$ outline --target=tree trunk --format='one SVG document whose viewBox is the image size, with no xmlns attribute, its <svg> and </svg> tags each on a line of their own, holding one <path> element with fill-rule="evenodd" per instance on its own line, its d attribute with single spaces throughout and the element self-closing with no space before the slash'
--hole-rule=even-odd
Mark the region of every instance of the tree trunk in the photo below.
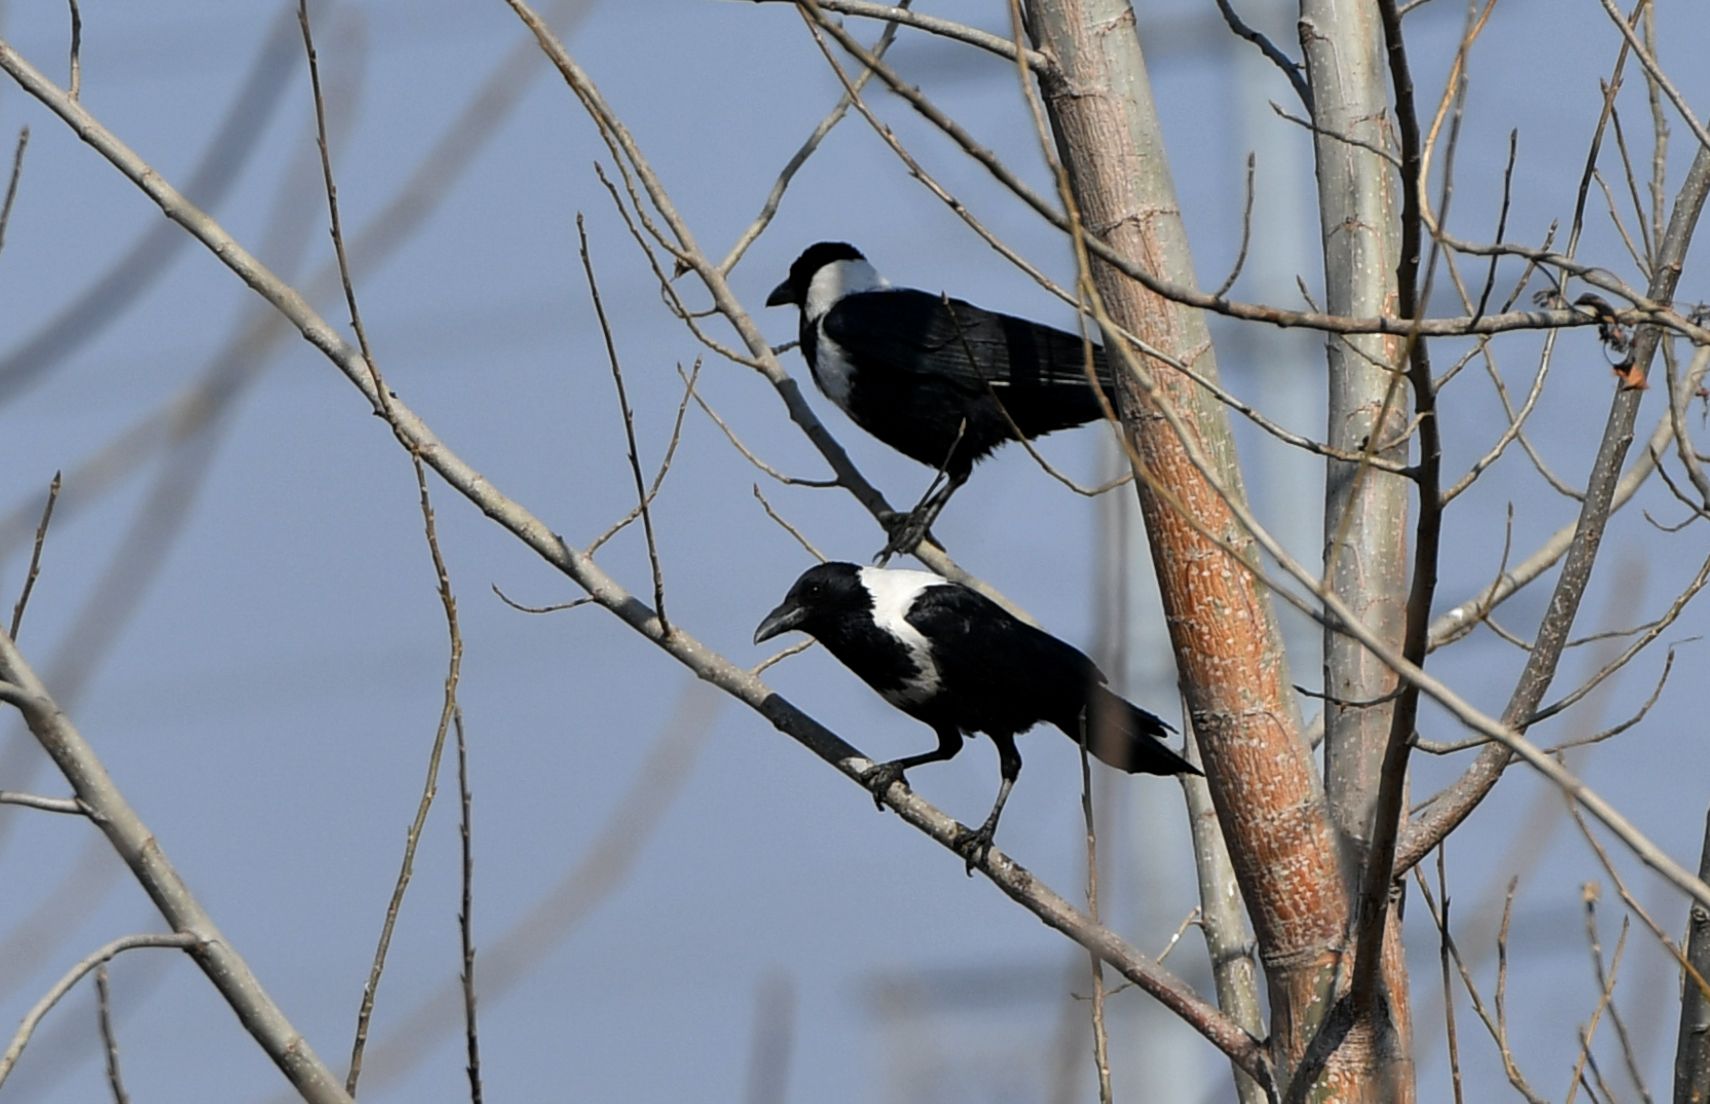
<svg viewBox="0 0 1710 1104">
<path fill-rule="evenodd" d="M 1242 564 L 1257 564 L 1255 548 L 1229 504 L 1244 494 L 1225 411 L 1186 376 L 1155 358 L 1142 358 L 1138 367 L 1155 381 L 1154 399 L 1134 379 L 1124 377 L 1122 414 L 1136 466 L 1137 486 L 1176 657 L 1212 794 L 1260 947 L 1272 1009 L 1272 1047 L 1284 1083 L 1318 1022 L 1338 960 L 1349 901 L 1310 752 L 1301 739 L 1299 714 L 1269 594 Z M 1134 16 L 1125 0 L 1036 0 L 1027 11 L 1037 46 L 1055 59 L 1058 70 L 1041 81 L 1047 109 L 1085 227 L 1124 257 L 1179 285 L 1193 285 L 1192 266 L 1151 97 Z M 1202 314 L 1148 292 L 1107 264 L 1094 263 L 1092 277 L 1112 320 L 1159 351 L 1215 379 L 1215 360 Z M 1206 479 L 1160 410 L 1173 409 L 1217 485 Z"/>
<path fill-rule="evenodd" d="M 1376 5 L 1364 0 L 1301 0 L 1298 28 L 1309 79 L 1325 279 L 1325 310 L 1362 318 L 1396 313 L 1399 248 L 1399 173 L 1374 150 L 1394 150 L 1383 33 Z M 1348 635 L 1326 628 L 1323 654 L 1325 785 L 1348 893 L 1354 896 L 1370 850 L 1380 771 L 1390 731 L 1396 675 L 1379 658 Z M 1402 650 L 1408 585 L 1406 560 L 1409 484 L 1404 477 L 1352 462 L 1327 460 L 1324 558 L 1327 587 L 1398 652 Z M 1332 336 L 1327 340 L 1327 443 L 1340 450 L 1401 462 L 1407 458 L 1404 341 L 1392 335 Z M 1384 1100 L 1411 1099 L 1413 1081 L 1405 967 L 1398 923 L 1393 916 L 1385 930 L 1383 988 L 1388 998 L 1373 1009 L 1379 1020 L 1358 1027 L 1343 1044 L 1340 1059 L 1368 1065 L 1368 1084 L 1383 1087 Z"/>
</svg>

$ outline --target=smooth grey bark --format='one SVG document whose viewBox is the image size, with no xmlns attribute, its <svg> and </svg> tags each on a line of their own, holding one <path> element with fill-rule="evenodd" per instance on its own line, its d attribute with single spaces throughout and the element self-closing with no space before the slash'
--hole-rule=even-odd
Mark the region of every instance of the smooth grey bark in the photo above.
<svg viewBox="0 0 1710 1104">
<path fill-rule="evenodd" d="M 1367 0 L 1301 0 L 1298 31 L 1312 94 L 1315 157 L 1327 311 L 1337 315 L 1394 315 L 1400 294 L 1402 180 L 1395 167 L 1376 151 L 1396 149 L 1390 105 L 1391 76 L 1379 6 Z M 1380 783 L 1394 718 L 1397 675 L 1379 656 L 1349 634 L 1327 624 L 1323 637 L 1326 802 L 1337 834 L 1344 884 L 1356 896 L 1377 836 Z M 1408 592 L 1407 538 L 1410 480 L 1363 463 L 1325 460 L 1324 583 L 1378 637 L 1399 652 L 1404 641 Z M 1331 335 L 1327 343 L 1327 443 L 1338 449 L 1402 464 L 1407 460 L 1406 341 L 1393 335 Z M 1384 929 L 1381 971 L 1376 980 L 1387 998 L 1376 1004 L 1353 1053 L 1336 1055 L 1365 1068 L 1362 1088 L 1383 1095 L 1412 1091 L 1410 1019 L 1399 922 Z"/>
<path fill-rule="evenodd" d="M 1393 148 L 1382 31 L 1376 6 L 1364 0 L 1301 0 L 1299 28 L 1314 102 L 1314 145 L 1324 263 L 1326 309 L 1334 314 L 1375 315 L 1395 312 L 1399 229 L 1396 171 L 1372 150 Z M 1405 619 L 1408 485 L 1406 478 L 1350 462 L 1327 459 L 1324 540 L 1325 583 L 1378 635 L 1400 648 Z M 1351 893 L 1370 841 L 1379 770 L 1390 725 L 1396 674 L 1367 648 L 1343 632 L 1324 629 L 1325 784 Z M 1405 385 L 1400 377 L 1402 342 L 1393 336 L 1353 335 L 1328 338 L 1327 442 L 1336 448 L 1405 463 Z"/>
<path fill-rule="evenodd" d="M 1253 939 L 1249 931 L 1228 850 L 1205 779 L 1188 777 L 1183 782 L 1193 846 L 1200 903 L 1200 923 L 1211 965 L 1218 1006 L 1238 1024 L 1259 1038 L 1265 1033 L 1258 993 L 1258 980 Z M 1233 1071 L 1239 1104 L 1262 1104 L 1266 1099 L 1263 1087 L 1235 1065 Z M 1196 767 L 1202 763 L 1196 739 L 1190 732 L 1185 755 Z"/>
</svg>

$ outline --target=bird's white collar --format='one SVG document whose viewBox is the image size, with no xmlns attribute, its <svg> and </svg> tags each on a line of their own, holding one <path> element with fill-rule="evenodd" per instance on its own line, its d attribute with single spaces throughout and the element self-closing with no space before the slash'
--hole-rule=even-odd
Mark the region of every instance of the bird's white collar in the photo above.
<svg viewBox="0 0 1710 1104">
<path fill-rule="evenodd" d="M 886 288 L 891 285 L 866 259 L 846 260 L 833 261 L 820 267 L 811 279 L 803 306 L 803 312 L 808 321 L 817 321 L 841 299 L 847 295 Z"/>
</svg>

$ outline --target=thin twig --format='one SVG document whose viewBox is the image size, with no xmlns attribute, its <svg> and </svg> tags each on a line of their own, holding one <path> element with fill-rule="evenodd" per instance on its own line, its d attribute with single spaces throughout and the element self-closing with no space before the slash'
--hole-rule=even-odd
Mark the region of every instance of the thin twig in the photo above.
<svg viewBox="0 0 1710 1104">
<path fill-rule="evenodd" d="M 1496 1011 L 1497 1040 L 1504 1067 L 1511 1083 L 1538 1104 L 1540 1099 L 1531 1095 L 1513 1059 L 1509 1039 L 1506 994 L 1507 996 L 1509 936 L 1518 877 L 1514 877 L 1508 883 L 1497 940 L 1498 968 L 1494 999 Z"/>
<path fill-rule="evenodd" d="M 579 849 L 573 857 L 561 847 L 567 862 L 535 901 L 517 911 L 507 927 L 490 938 L 481 956 L 481 996 L 491 1002 L 540 977 L 541 963 L 578 931 L 583 923 L 622 888 L 654 840 L 693 773 L 724 699 L 706 690 L 697 680 L 684 678 L 670 713 L 656 735 L 648 738 L 627 784 L 610 794 L 609 814 L 587 838 L 565 842 Z M 372 1056 L 363 1080 L 364 1092 L 378 1100 L 414 1066 L 445 1054 L 442 1043 L 467 1032 L 460 979 L 447 977 L 422 994 L 410 1009 L 386 1017 L 391 1029 L 371 1043 Z M 574 735 L 591 734 L 575 713 L 564 717 L 564 730 Z M 273 1104 L 295 1104 L 294 1100 L 279 1097 Z"/>
<path fill-rule="evenodd" d="M 1440 846 L 1436 853 L 1436 868 L 1441 905 L 1440 924 L 1440 959 L 1443 985 L 1446 1038 L 1455 1104 L 1464 1104 L 1464 1099 L 1450 967 L 1450 899 L 1446 878 L 1446 846 Z M 1421 888 L 1428 894 L 1423 884 L 1423 875 L 1420 875 Z"/>
<path fill-rule="evenodd" d="M 1487 588 L 1455 605 L 1434 619 L 1431 632 L 1433 649 L 1452 643 L 1486 620 L 1489 613 L 1535 581 L 1558 562 L 1571 549 L 1578 530 L 1577 521 L 1560 527 L 1531 553 Z M 1674 439 L 1674 429 L 1665 416 L 1659 422 L 1647 444 L 1646 450 L 1617 483 L 1610 504 L 1611 514 L 1624 507 L 1643 484 L 1657 469 L 1657 456 Z"/>
<path fill-rule="evenodd" d="M 1652 1104 L 1652 1098 L 1644 1079 L 1630 1033 L 1613 997 L 1617 969 L 1630 922 L 1628 918 L 1623 918 L 1621 934 L 1613 959 L 1606 973 L 1600 950 L 1596 950 L 1597 938 L 1593 913 L 1588 906 L 1587 915 L 1588 935 L 1594 948 L 1592 958 L 1596 981 L 1606 997 L 1610 1021 L 1615 1029 L 1626 1070 L 1641 1098 L 1647 1104 Z M 1592 1030 L 1587 1029 L 1585 1045 L 1588 1057 Z M 1611 1096 L 1605 1088 L 1605 1097 Z"/>
<path fill-rule="evenodd" d="M 1105 991 L 1103 965 L 1097 954 L 1089 952 L 1092 989 L 1090 1003 L 1094 1061 L 1101 1104 L 1112 1104 L 1112 1092 L 1108 1036 L 1105 1019 Z M 1094 813 L 1090 764 L 1087 747 L 1092 741 L 1089 732 L 1088 737 L 1079 747 L 1082 782 L 1081 804 L 1085 826 L 1087 914 L 1093 923 L 1100 923 L 1096 817 Z"/>
<path fill-rule="evenodd" d="M 24 613 L 38 576 L 47 532 L 62 485 L 61 473 L 57 470 L 50 484 L 41 519 L 38 525 L 25 580 L 13 611 L 9 634 L 15 642 L 18 638 Z"/>
<path fill-rule="evenodd" d="M 838 479 L 819 480 L 796 477 L 785 474 L 760 458 L 745 445 L 728 424 L 707 401 L 697 389 L 692 394 L 695 402 L 720 430 L 732 446 L 755 467 L 781 484 L 822 488 L 834 488 L 842 485 Z"/>
<path fill-rule="evenodd" d="M 767 669 L 785 659 L 801 653 L 813 647 L 817 642 L 810 637 L 785 648 L 764 660 L 748 671 L 750 675 L 757 677 Z"/>
<path fill-rule="evenodd" d="M 649 492 L 641 470 L 635 435 L 633 413 L 628 401 L 620 360 L 615 345 L 615 340 L 606 315 L 589 251 L 583 215 L 578 211 L 576 222 L 580 256 L 614 380 L 627 446 L 627 457 L 635 488 L 651 570 L 656 612 L 665 633 L 672 631 L 664 609 L 664 585 L 651 513 Z"/>
<path fill-rule="evenodd" d="M 772 506 L 761 491 L 757 483 L 752 485 L 752 492 L 768 516 L 788 533 L 811 555 L 820 563 L 826 563 L 828 558 L 797 528 L 781 516 Z"/>
<path fill-rule="evenodd" d="M 1312 91 L 1302 70 L 1302 66 L 1291 58 L 1265 35 L 1244 22 L 1234 10 L 1228 0 L 1216 0 L 1217 6 L 1230 30 L 1238 37 L 1251 43 L 1284 74 L 1309 114 L 1313 107 Z"/>
<path fill-rule="evenodd" d="M 103 963 L 96 970 L 98 1028 L 103 1042 L 107 1079 L 116 1104 L 129 1104 L 129 1096 L 124 1086 L 119 1063 L 119 1049 L 112 1021 L 107 965 Z"/>
<path fill-rule="evenodd" d="M 457 696 L 463 647 L 453 591 L 437 537 L 437 529 L 421 452 L 404 432 L 396 416 L 391 395 L 374 356 L 360 315 L 341 223 L 318 62 L 306 0 L 299 0 L 298 15 L 308 65 L 329 221 L 339 275 L 374 409 L 386 419 L 394 434 L 407 449 L 417 487 L 419 509 L 449 637 L 449 654 L 441 713 L 430 752 L 428 768 L 415 818 L 408 832 L 400 869 L 391 895 L 358 1012 L 345 1091 L 355 1097 L 374 1004 L 394 929 L 413 870 L 414 853 L 436 792 L 439 765 L 451 719 L 458 714 Z"/>
<path fill-rule="evenodd" d="M 469 777 L 467 742 L 461 706 L 454 711 L 460 804 L 461 873 L 461 894 L 458 920 L 462 955 L 461 983 L 463 996 L 467 1065 L 471 1104 L 482 1104 L 483 1094 L 477 1025 L 476 952 L 473 937 L 473 880 L 474 864 L 472 842 L 472 798 Z"/>
<path fill-rule="evenodd" d="M 672 431 L 663 456 L 644 497 L 619 520 L 591 542 L 584 551 L 592 556 L 598 549 L 641 516 L 643 503 L 650 506 L 661 490 L 665 479 L 672 466 L 679 443 L 688 404 L 695 393 L 695 386 L 700 374 L 702 359 L 697 357 L 690 372 L 685 375 L 680 364 L 676 365 L 679 376 L 685 381 L 685 390 L 674 417 Z"/>
<path fill-rule="evenodd" d="M 837 103 L 818 124 L 782 168 L 753 222 L 743 230 L 723 260 L 717 266 L 720 272 L 728 275 L 750 247 L 771 223 L 794 176 L 819 147 L 829 133 L 846 114 L 856 95 L 846 91 L 841 94 Z M 890 47 L 904 18 L 889 19 L 873 51 L 875 57 L 883 57 Z M 872 70 L 866 69 L 857 76 L 854 86 L 855 94 L 868 83 L 873 75 Z M 907 16 L 913 16 L 906 1 L 890 11 Z"/>
<path fill-rule="evenodd" d="M 1477 1016 L 1494 1043 L 1510 1084 L 1532 1104 L 1546 1104 L 1543 1098 L 1532 1089 L 1515 1062 L 1507 1040 L 1505 1006 L 1499 1002 L 1495 1016 L 1485 1003 L 1455 941 L 1445 923 L 1446 913 L 1440 912 L 1421 871 L 1416 865 L 1412 870 L 1426 906 L 1438 929 L 1440 939 L 1447 949 Z M 1508 919 L 1511 912 L 1515 881 L 1510 881 L 1497 943 L 1499 968 L 1498 979 L 1498 998 L 1505 998 Z"/>
<path fill-rule="evenodd" d="M 1249 150 L 1246 162 L 1245 193 L 1242 221 L 1242 233 L 1237 255 L 1229 274 L 1213 293 L 1214 297 L 1221 298 L 1231 289 L 1241 273 L 1247 258 L 1251 237 L 1252 217 L 1255 195 L 1256 154 Z M 1227 0 L 1218 0 L 1219 6 L 1227 10 Z"/>
<path fill-rule="evenodd" d="M 1019 51 L 1010 39 L 941 18 L 912 11 L 905 6 L 893 6 L 856 0 L 817 0 L 817 8 L 904 25 L 974 46 L 1011 61 L 1019 59 L 1030 68 L 1045 74 L 1055 72 L 1055 66 L 1044 53 L 1025 47 Z M 783 0 L 800 6 L 803 0 Z"/>
<path fill-rule="evenodd" d="M 592 603 L 594 599 L 590 596 L 584 596 L 570 601 L 542 606 L 531 606 L 520 603 L 510 598 L 495 584 L 490 584 L 494 593 L 510 607 L 524 613 L 543 614 L 573 609 Z"/>
<path fill-rule="evenodd" d="M 1599 743 L 1619 735 L 1637 725 L 1655 705 L 1668 681 L 1675 657 L 1675 646 L 1671 645 L 1667 652 L 1663 668 L 1649 697 L 1626 719 L 1614 725 L 1585 736 L 1567 739 L 1547 749 L 1551 754 L 1558 754 L 1567 749 Z"/>
<path fill-rule="evenodd" d="M 81 51 L 82 23 L 78 0 L 68 0 L 70 19 L 69 69 L 68 80 L 68 97 L 75 102 L 79 98 L 81 86 Z"/>
<path fill-rule="evenodd" d="M 1612 0 L 1599 0 L 1604 9 L 1621 32 L 1626 44 L 1639 59 L 1651 81 L 1668 97 L 1703 149 L 1710 150 L 1710 134 L 1684 96 L 1668 77 L 1650 51 L 1634 32 L 1633 21 L 1623 16 Z M 1640 9 L 1646 5 L 1641 0 Z"/>
<path fill-rule="evenodd" d="M 1710 977 L 1696 967 L 1690 958 L 1632 894 L 1611 858 L 1578 812 L 1570 806 L 1568 810 L 1586 842 L 1597 858 L 1600 865 L 1615 885 L 1619 896 L 1631 914 L 1637 916 L 1662 947 L 1682 969 L 1685 989 L 1696 990 L 1704 1000 L 1710 1001 Z"/>
<path fill-rule="evenodd" d="M 1580 1047 L 1564 1104 L 1573 1104 L 1587 1062 L 1590 1057 L 1591 1045 L 1605 1009 L 1613 1012 L 1612 998 L 1629 928 L 1629 919 L 1624 919 L 1609 969 L 1605 972 L 1596 921 L 1596 901 L 1600 891 L 1595 883 L 1586 883 L 1582 890 L 1587 938 L 1596 976 L 1599 984 L 1599 997 L 1589 1022 L 1580 1035 Z"/>
<path fill-rule="evenodd" d="M 1505 237 L 1512 196 L 1512 183 L 1517 154 L 1517 128 L 1509 131 L 1508 152 L 1504 172 L 1502 196 L 1494 239 L 1500 241 Z M 1483 316 L 1494 284 L 1499 259 L 1493 255 L 1490 259 L 1486 277 L 1476 308 L 1472 313 L 1476 317 Z"/>
<path fill-rule="evenodd" d="M 14 152 L 10 174 L 3 200 L 0 200 L 0 250 L 3 250 L 7 227 L 20 182 L 23 157 L 29 141 L 29 127 L 21 128 Z"/>
<path fill-rule="evenodd" d="M 1269 105 L 1275 115 L 1287 122 L 1291 123 L 1312 134 L 1328 137 L 1349 146 L 1361 149 L 1375 156 L 1397 170 L 1401 170 L 1401 162 L 1392 151 L 1375 142 L 1325 127 L 1311 119 L 1294 115 L 1272 100 Z"/>
<path fill-rule="evenodd" d="M 1679 617 L 1687 605 L 1710 581 L 1710 558 L 1707 558 L 1696 575 L 1676 597 L 1667 611 L 1635 640 L 1584 682 L 1556 701 L 1539 708 L 1522 723 L 1528 726 L 1558 714 L 1582 699 L 1610 676 L 1622 669 Z"/>
<path fill-rule="evenodd" d="M 119 954 L 136 948 L 172 948 L 186 950 L 197 948 L 203 940 L 197 935 L 184 930 L 168 933 L 152 933 L 132 935 L 113 940 L 80 961 L 68 971 L 28 1010 L 5 1052 L 0 1055 L 0 1087 L 4 1084 L 43 1018 L 82 978 Z"/>
<path fill-rule="evenodd" d="M 14 791 L 0 790 L 0 804 L 9 804 L 44 811 L 70 815 L 90 815 L 90 811 L 86 805 L 77 798 L 54 798 Z M 10 698 L 11 695 L 19 692 L 18 688 L 7 684 L 0 684 L 0 697 Z"/>
</svg>

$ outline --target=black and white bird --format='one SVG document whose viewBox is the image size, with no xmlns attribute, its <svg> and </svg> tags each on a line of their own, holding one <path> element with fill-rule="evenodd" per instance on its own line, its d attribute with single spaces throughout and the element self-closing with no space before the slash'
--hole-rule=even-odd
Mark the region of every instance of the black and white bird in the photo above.
<svg viewBox="0 0 1710 1104">
<path fill-rule="evenodd" d="M 932 727 L 939 741 L 936 749 L 874 766 L 864 780 L 877 799 L 911 767 L 955 757 L 966 734 L 987 733 L 998 748 L 1001 782 L 995 803 L 980 829 L 963 831 L 956 848 L 967 859 L 969 872 L 991 845 L 1000 814 L 1022 765 L 1014 737 L 1041 722 L 1053 724 L 1079 744 L 1091 733 L 1090 752 L 1104 762 L 1127 772 L 1167 775 L 1202 773 L 1162 741 L 1171 726 L 1106 689 L 1104 675 L 1088 657 L 1068 644 L 1021 621 L 980 593 L 931 573 L 828 562 L 807 570 L 755 630 L 755 644 L 794 629 L 811 635 L 890 704 Z"/>
<path fill-rule="evenodd" d="M 1115 384 L 1103 350 L 1073 334 L 924 291 L 892 287 L 853 245 L 821 241 L 803 252 L 765 302 L 800 307 L 799 345 L 817 386 L 860 427 L 893 448 L 941 473 L 912 513 L 892 520 L 890 540 L 880 558 L 913 549 L 976 463 L 1006 441 L 1037 436 L 1101 419 L 1104 409 L 1088 378 L 1088 365 L 1112 404 Z"/>
</svg>

